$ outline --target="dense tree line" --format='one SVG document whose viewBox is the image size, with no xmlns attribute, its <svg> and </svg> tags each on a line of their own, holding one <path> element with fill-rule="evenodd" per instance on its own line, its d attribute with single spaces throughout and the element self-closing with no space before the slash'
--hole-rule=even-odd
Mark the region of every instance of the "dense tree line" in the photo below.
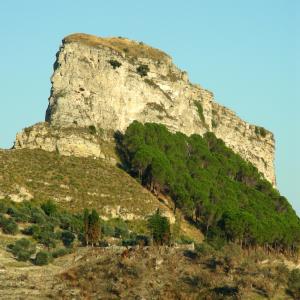
<svg viewBox="0 0 300 300">
<path fill-rule="evenodd" d="M 285 252 L 293 252 L 297 249 L 300 238 L 300 224 L 299 219 L 285 197 L 281 196 L 252 164 L 244 160 L 225 145 L 223 141 L 210 132 L 202 136 L 194 134 L 189 137 L 181 133 L 170 133 L 164 125 L 149 123 L 144 124 L 134 121 L 127 129 L 124 135 L 117 133 L 116 138 L 123 167 L 153 193 L 169 195 L 173 200 L 176 208 L 180 208 L 185 214 L 203 228 L 206 233 L 207 237 L 217 237 L 238 243 L 244 247 L 251 247 L 262 246 L 268 249 Z"/>
</svg>

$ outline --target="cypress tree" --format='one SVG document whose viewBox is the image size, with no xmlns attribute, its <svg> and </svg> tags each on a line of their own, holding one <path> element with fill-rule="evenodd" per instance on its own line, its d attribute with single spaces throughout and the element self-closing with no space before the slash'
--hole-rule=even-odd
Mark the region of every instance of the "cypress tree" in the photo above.
<svg viewBox="0 0 300 300">
<path fill-rule="evenodd" d="M 88 231 L 88 239 L 92 246 L 94 246 L 100 239 L 101 234 L 100 227 L 100 219 L 98 214 L 94 208 L 89 216 Z"/>
</svg>

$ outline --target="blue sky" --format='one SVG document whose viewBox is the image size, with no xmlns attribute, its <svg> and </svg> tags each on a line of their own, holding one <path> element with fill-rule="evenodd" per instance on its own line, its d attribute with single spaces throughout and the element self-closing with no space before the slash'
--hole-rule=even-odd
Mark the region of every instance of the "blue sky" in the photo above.
<svg viewBox="0 0 300 300">
<path fill-rule="evenodd" d="M 16 132 L 24 127 L 43 120 L 50 91 L 50 78 L 56 53 L 63 37 L 74 32 L 82 32 L 104 36 L 122 36 L 138 40 L 159 48 L 172 55 L 176 64 L 189 73 L 192 82 L 197 83 L 214 92 L 216 101 L 236 111 L 238 115 L 249 122 L 263 126 L 274 132 L 276 140 L 276 167 L 278 186 L 282 194 L 287 196 L 300 216 L 300 117 L 300 0 L 254 0 L 166 1 L 121 1 L 93 1 L 57 0 L 47 1 L 33 0 L 21 1 L 0 1 L 0 33 L 1 37 L 0 56 L 0 85 L 1 89 L 0 104 L 0 147 L 7 148 L 12 145 Z"/>
</svg>

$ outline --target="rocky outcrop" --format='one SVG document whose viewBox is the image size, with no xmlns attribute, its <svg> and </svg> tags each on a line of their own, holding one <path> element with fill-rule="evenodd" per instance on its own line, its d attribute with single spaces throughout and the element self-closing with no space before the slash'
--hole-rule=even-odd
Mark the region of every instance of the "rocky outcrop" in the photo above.
<svg viewBox="0 0 300 300">
<path fill-rule="evenodd" d="M 112 141 L 113 137 L 106 132 L 102 131 L 98 131 L 92 126 L 85 128 L 71 127 L 63 128 L 52 126 L 47 122 L 43 122 L 27 128 L 23 129 L 16 137 L 14 148 L 19 149 L 23 148 L 34 149 L 39 149 L 51 152 L 56 152 L 66 156 L 89 157 L 89 156 L 98 157 L 111 161 L 115 163 L 117 158 L 116 157 Z"/>
<path fill-rule="evenodd" d="M 101 150 L 97 141 L 80 135 L 66 135 L 61 132 L 68 128 L 93 128 L 106 131 L 119 130 L 124 131 L 133 120 L 138 120 L 142 122 L 152 122 L 163 123 L 172 131 L 180 131 L 188 135 L 196 133 L 201 135 L 208 131 L 214 132 L 216 136 L 224 140 L 227 145 L 247 160 L 253 163 L 266 178 L 275 185 L 274 158 L 275 145 L 273 134 L 265 129 L 249 124 L 242 120 L 233 112 L 215 102 L 213 94 L 200 86 L 189 82 L 187 74 L 176 67 L 169 56 L 161 51 L 137 42 L 122 38 L 103 38 L 82 34 L 75 34 L 65 38 L 57 55 L 52 78 L 52 87 L 45 121 L 51 125 L 37 125 L 29 132 L 24 131 L 17 136 L 16 147 L 40 148 L 51 151 L 57 150 L 63 153 L 86 156 L 87 155 L 101 156 Z M 49 128 L 56 128 L 58 136 L 47 139 Z"/>
</svg>

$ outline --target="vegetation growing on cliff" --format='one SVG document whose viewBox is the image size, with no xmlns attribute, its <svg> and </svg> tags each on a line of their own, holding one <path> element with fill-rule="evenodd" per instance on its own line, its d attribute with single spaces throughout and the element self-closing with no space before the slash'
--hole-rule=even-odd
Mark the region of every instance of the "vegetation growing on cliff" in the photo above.
<svg viewBox="0 0 300 300">
<path fill-rule="evenodd" d="M 206 232 L 207 237 L 237 243 L 244 247 L 250 247 L 263 246 L 264 248 L 289 253 L 296 251 L 300 240 L 300 226 L 299 219 L 286 199 L 266 181 L 253 165 L 245 161 L 226 146 L 222 140 L 216 138 L 213 133 L 206 133 L 204 137 L 194 134 L 189 137 L 181 133 L 171 133 L 162 125 L 151 123 L 141 124 L 135 120 L 128 128 L 125 134 L 117 137 L 120 155 L 125 169 L 151 191 L 156 194 L 165 194 L 171 196 L 174 201 L 176 207 L 181 208 L 187 217 L 191 218 L 196 224 Z"/>
</svg>

